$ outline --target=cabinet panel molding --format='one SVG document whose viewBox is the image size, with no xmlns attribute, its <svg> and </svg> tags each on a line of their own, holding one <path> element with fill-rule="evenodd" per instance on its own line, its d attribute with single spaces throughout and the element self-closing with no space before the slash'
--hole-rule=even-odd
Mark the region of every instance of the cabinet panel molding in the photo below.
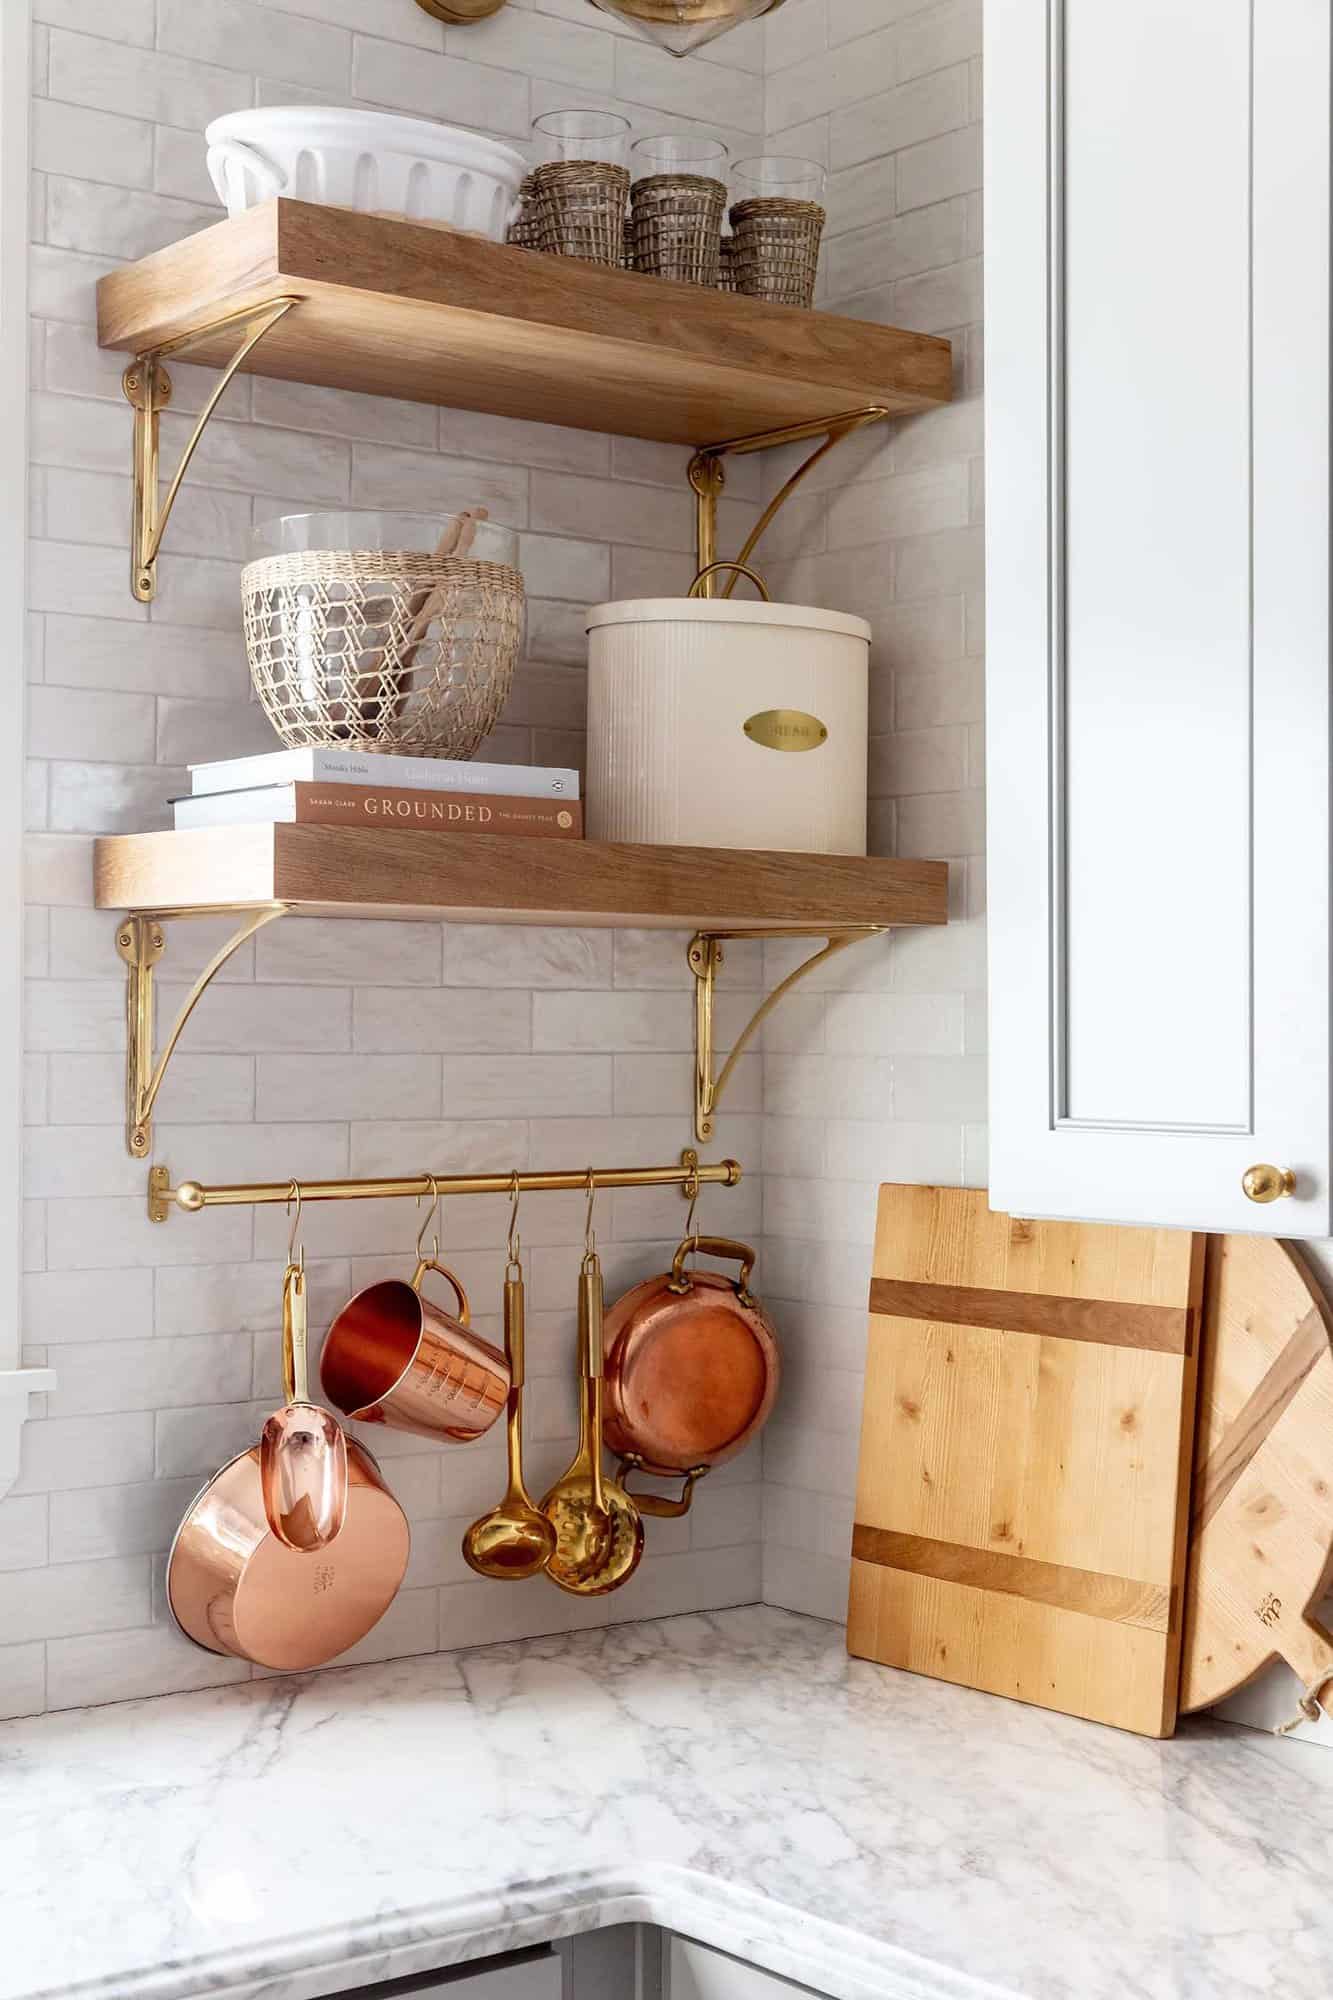
<svg viewBox="0 0 1333 2000">
<path fill-rule="evenodd" d="M 1320 0 L 1219 0 L 1202 39 L 1196 1 L 990 0 L 986 12 L 988 686 L 992 1201 L 1009 1212 L 1311 1236 L 1329 1233 L 1329 387 L 1329 17 Z M 1242 1192 L 1244 1170 L 1262 1159 L 1295 1169 L 1295 1196 L 1261 1209 Z"/>
</svg>

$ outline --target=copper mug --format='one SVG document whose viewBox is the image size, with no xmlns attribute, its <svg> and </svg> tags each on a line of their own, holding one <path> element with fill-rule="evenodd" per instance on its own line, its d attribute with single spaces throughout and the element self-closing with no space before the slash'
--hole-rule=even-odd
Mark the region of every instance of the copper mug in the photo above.
<svg viewBox="0 0 1333 2000">
<path fill-rule="evenodd" d="M 512 1374 L 503 1352 L 470 1330 L 468 1298 L 455 1274 L 433 1259 L 422 1257 L 409 1284 L 401 1279 L 384 1280 L 357 1294 L 337 1315 L 324 1344 L 319 1375 L 325 1396 L 349 1418 L 434 1438 L 466 1443 L 484 1434 L 506 1409 Z M 429 1270 L 444 1278 L 456 1295 L 457 1317 L 422 1295 L 421 1285 Z"/>
</svg>

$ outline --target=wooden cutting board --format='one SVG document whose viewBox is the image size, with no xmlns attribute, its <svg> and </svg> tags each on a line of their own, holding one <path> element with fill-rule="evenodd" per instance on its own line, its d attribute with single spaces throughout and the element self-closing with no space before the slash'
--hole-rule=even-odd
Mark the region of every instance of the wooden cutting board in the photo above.
<svg viewBox="0 0 1333 2000">
<path fill-rule="evenodd" d="M 1329 1306 L 1295 1249 L 1269 1239 L 1229 1236 L 1209 1240 L 1205 1305 L 1180 1707 L 1187 1711 L 1213 1704 L 1241 1687 L 1278 1658 L 1288 1661 L 1307 1689 L 1333 1670 L 1333 1636 L 1309 1615 L 1333 1582 L 1333 1359 Z"/>
<path fill-rule="evenodd" d="M 1204 1239 L 1184 1232 L 1020 1220 L 990 1211 L 984 1191 L 888 1185 L 880 1190 L 847 1641 L 852 1654 L 1156 1736 L 1170 1734 L 1176 1714 L 1198 1322 L 1203 1287 Z"/>
</svg>

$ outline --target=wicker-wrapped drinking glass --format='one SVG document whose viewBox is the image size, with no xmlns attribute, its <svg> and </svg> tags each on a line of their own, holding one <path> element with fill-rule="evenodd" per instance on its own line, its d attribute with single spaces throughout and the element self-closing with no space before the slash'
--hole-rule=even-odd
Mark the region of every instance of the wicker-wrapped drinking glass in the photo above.
<svg viewBox="0 0 1333 2000">
<path fill-rule="evenodd" d="M 515 247 L 536 250 L 541 249 L 541 226 L 534 186 L 534 176 L 530 173 L 524 177 L 519 189 L 517 213 L 507 232 L 506 241 Z"/>
<path fill-rule="evenodd" d="M 826 212 L 819 203 L 761 197 L 737 203 L 731 210 L 732 234 L 728 265 L 733 290 L 772 302 L 808 308 L 814 304 L 819 255 Z"/>
<path fill-rule="evenodd" d="M 571 257 L 595 263 L 618 266 L 624 262 L 625 218 L 630 182 L 629 169 L 591 161 L 561 161 L 538 166 L 533 176 L 539 247 L 548 254 Z"/>
<path fill-rule="evenodd" d="M 632 191 L 632 232 L 634 267 L 641 272 L 673 280 L 716 288 L 719 280 L 722 223 L 726 202 L 726 184 L 707 177 L 689 174 L 659 174 L 637 180 Z"/>
</svg>

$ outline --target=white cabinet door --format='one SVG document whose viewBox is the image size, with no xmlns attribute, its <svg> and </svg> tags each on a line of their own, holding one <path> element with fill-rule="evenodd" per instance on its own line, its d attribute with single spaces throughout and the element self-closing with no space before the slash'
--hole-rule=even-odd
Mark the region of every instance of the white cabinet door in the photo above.
<svg viewBox="0 0 1333 2000">
<path fill-rule="evenodd" d="M 1319 0 L 986 0 L 985 45 L 989 828 L 991 999 L 991 1203 L 1022 1214 L 1318 1236 L 1330 1234 L 1329 914 L 1329 564 L 1330 6 Z M 1241 1175 L 1260 1161 L 1296 1172 L 1296 1194 L 1264 1208 L 1245 1198 Z"/>
</svg>

